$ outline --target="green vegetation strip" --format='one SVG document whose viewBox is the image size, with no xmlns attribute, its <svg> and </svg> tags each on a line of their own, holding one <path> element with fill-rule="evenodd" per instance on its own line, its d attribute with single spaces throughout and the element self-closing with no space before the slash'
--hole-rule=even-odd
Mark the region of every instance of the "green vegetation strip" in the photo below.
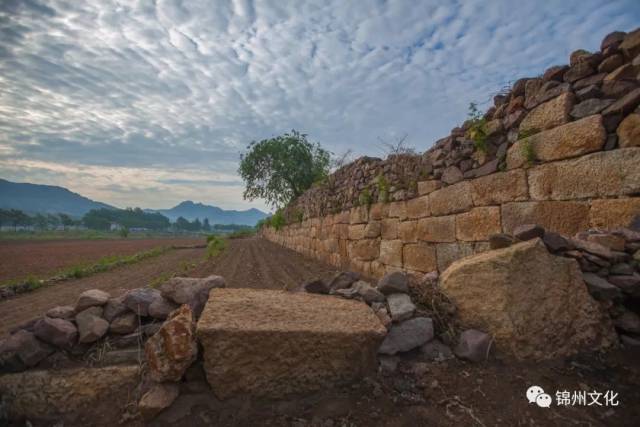
<svg viewBox="0 0 640 427">
<path fill-rule="evenodd" d="M 117 255 L 105 257 L 92 264 L 83 264 L 66 268 L 53 276 L 45 279 L 39 279 L 33 276 L 26 279 L 13 280 L 0 283 L 0 289 L 5 288 L 11 288 L 15 294 L 28 292 L 49 284 L 61 281 L 86 277 L 94 274 L 111 270 L 121 266 L 133 264 L 147 259 L 159 256 L 173 249 L 177 248 L 173 246 L 164 246 L 126 256 L 121 255 Z M 0 293 L 1 299 L 4 293 Z M 11 295 L 4 295 L 5 297 Z"/>
</svg>

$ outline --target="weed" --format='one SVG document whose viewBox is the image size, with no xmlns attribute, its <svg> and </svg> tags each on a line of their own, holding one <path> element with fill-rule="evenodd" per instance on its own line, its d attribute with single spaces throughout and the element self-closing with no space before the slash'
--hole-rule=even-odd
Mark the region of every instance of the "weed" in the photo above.
<svg viewBox="0 0 640 427">
<path fill-rule="evenodd" d="M 358 198 L 358 202 L 360 206 L 365 206 L 369 207 L 372 203 L 372 197 L 370 192 L 368 188 L 365 188 L 360 194 Z"/>
<path fill-rule="evenodd" d="M 270 216 L 270 225 L 279 231 L 283 227 L 286 225 L 286 220 L 282 211 L 282 210 L 279 209 L 271 218 Z"/>
<path fill-rule="evenodd" d="M 212 258 L 217 256 L 226 248 L 226 242 L 224 238 L 216 237 L 210 241 L 207 246 L 207 257 Z"/>
<path fill-rule="evenodd" d="M 521 147 L 520 146 L 522 156 L 523 156 L 528 166 L 530 166 L 535 162 L 536 158 L 534 149 L 530 141 L 524 140 L 519 143 Z"/>
<path fill-rule="evenodd" d="M 387 203 L 389 200 L 389 186 L 388 182 L 384 176 L 385 175 L 379 175 L 376 179 L 376 183 L 378 191 L 378 202 Z"/>
<path fill-rule="evenodd" d="M 476 104 L 472 102 L 469 105 L 469 115 L 470 125 L 467 131 L 467 137 L 474 141 L 474 145 L 477 150 L 483 153 L 487 153 L 487 135 L 486 120 L 479 111 Z"/>
<path fill-rule="evenodd" d="M 519 131 L 517 139 L 520 140 L 531 136 L 540 132 L 540 130 L 536 128 L 532 128 L 528 129 L 524 129 L 526 130 Z"/>
</svg>

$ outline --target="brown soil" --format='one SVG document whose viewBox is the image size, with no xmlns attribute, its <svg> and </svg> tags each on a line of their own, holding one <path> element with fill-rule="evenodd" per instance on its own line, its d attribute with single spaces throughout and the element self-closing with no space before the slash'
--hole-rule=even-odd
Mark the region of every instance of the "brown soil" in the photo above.
<svg viewBox="0 0 640 427">
<path fill-rule="evenodd" d="M 177 239 L 171 238 L 161 239 L 125 239 L 103 240 L 53 240 L 43 241 L 21 240 L 10 240 L 0 241 L 0 282 L 16 279 L 24 279 L 30 276 L 45 278 L 71 266 L 94 262 L 104 257 L 118 255 L 129 255 L 159 247 L 175 245 L 191 245 L 204 244 L 204 239 L 184 238 Z"/>
</svg>

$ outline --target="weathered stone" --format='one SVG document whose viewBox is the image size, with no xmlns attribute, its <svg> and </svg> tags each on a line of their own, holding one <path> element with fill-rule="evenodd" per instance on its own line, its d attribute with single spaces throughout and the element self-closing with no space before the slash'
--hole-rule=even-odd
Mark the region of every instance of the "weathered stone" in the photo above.
<svg viewBox="0 0 640 427">
<path fill-rule="evenodd" d="M 154 418 L 161 412 L 172 404 L 178 396 L 180 390 L 178 384 L 165 383 L 159 384 L 155 383 L 142 397 L 138 405 L 138 408 L 143 419 L 148 421 Z"/>
<path fill-rule="evenodd" d="M 366 206 L 356 207 L 352 208 L 349 212 L 349 224 L 362 224 L 368 222 L 368 210 Z"/>
<path fill-rule="evenodd" d="M 381 236 L 381 223 L 378 221 L 370 221 L 366 226 L 364 232 L 364 238 L 376 238 Z"/>
<path fill-rule="evenodd" d="M 601 43 L 600 50 L 603 51 L 610 47 L 617 47 L 623 42 L 626 32 L 616 31 L 606 35 L 603 39 Z"/>
<path fill-rule="evenodd" d="M 591 227 L 609 229 L 619 227 L 625 227 L 630 225 L 634 219 L 640 215 L 640 197 L 633 198 L 593 200 L 590 212 L 590 223 Z"/>
<path fill-rule="evenodd" d="M 381 238 L 385 240 L 394 240 L 398 238 L 398 228 L 399 220 L 396 218 L 392 218 L 388 219 L 381 220 Z"/>
<path fill-rule="evenodd" d="M 633 275 L 612 275 L 608 277 L 608 281 L 619 288 L 625 293 L 635 298 L 640 298 L 640 274 L 635 274 Z"/>
<path fill-rule="evenodd" d="M 601 150 L 606 140 L 606 133 L 600 115 L 595 115 L 579 120 L 521 139 L 509 149 L 507 155 L 507 169 L 513 169 L 523 167 L 533 160 L 546 162 L 574 157 Z M 534 159 L 527 158 L 530 151 Z"/>
<path fill-rule="evenodd" d="M 398 267 L 402 267 L 402 248 L 403 244 L 401 240 L 382 240 L 380 243 L 380 253 L 379 260 L 384 264 Z"/>
<path fill-rule="evenodd" d="M 552 252 L 556 252 L 570 249 L 570 245 L 568 241 L 564 237 L 559 234 L 554 232 L 546 231 L 543 236 L 543 240 L 548 250 Z"/>
<path fill-rule="evenodd" d="M 436 253 L 438 269 L 439 272 L 443 272 L 450 264 L 457 260 L 474 253 L 474 248 L 472 243 L 457 243 L 440 243 L 436 245 Z"/>
<path fill-rule="evenodd" d="M 205 278 L 173 278 L 163 284 L 160 289 L 162 296 L 180 305 L 184 304 L 188 304 L 191 308 L 196 318 L 200 315 L 207 301 L 210 290 L 216 288 L 222 288 L 226 286 L 224 279 L 220 276 L 212 275 Z"/>
<path fill-rule="evenodd" d="M 425 217 L 430 215 L 428 196 L 423 196 L 406 201 L 406 212 L 407 218 L 416 219 Z"/>
<path fill-rule="evenodd" d="M 329 284 L 329 288 L 332 290 L 342 289 L 352 287 L 350 286 L 361 278 L 359 273 L 347 271 L 348 272 L 341 272 L 335 275 L 332 279 Z"/>
<path fill-rule="evenodd" d="M 75 315 L 75 310 L 73 306 L 58 306 L 48 310 L 46 313 L 46 316 L 52 318 L 59 318 L 68 320 L 73 318 Z"/>
<path fill-rule="evenodd" d="M 129 349 L 110 350 L 102 355 L 101 360 L 103 366 L 109 365 L 130 364 L 134 364 L 138 365 L 142 363 L 141 358 L 142 354 L 139 348 L 127 348 Z"/>
<path fill-rule="evenodd" d="M 529 171 L 529 191 L 533 200 L 573 200 L 578 199 L 628 195 L 640 192 L 640 168 L 637 167 L 640 162 L 640 148 L 627 148 L 604 152 L 595 153 L 575 159 L 541 165 Z"/>
<path fill-rule="evenodd" d="M 393 272 L 386 275 L 380 279 L 377 285 L 377 288 L 382 294 L 387 295 L 394 293 L 409 293 L 409 281 L 407 275 L 403 272 Z"/>
<path fill-rule="evenodd" d="M 625 241 L 624 237 L 612 234 L 604 233 L 592 233 L 587 236 L 587 241 L 596 243 L 604 246 L 612 250 L 624 252 L 625 248 Z"/>
<path fill-rule="evenodd" d="M 519 128 L 521 132 L 536 130 L 541 131 L 562 125 L 570 121 L 569 113 L 573 107 L 574 97 L 572 93 L 565 93 L 557 97 L 538 106 L 530 112 L 522 121 Z"/>
<path fill-rule="evenodd" d="M 445 169 L 442 175 L 441 180 L 443 182 L 450 185 L 460 181 L 463 179 L 463 175 L 459 168 L 455 166 L 450 166 Z"/>
<path fill-rule="evenodd" d="M 320 279 L 314 279 L 305 282 L 300 286 L 300 290 L 304 292 L 320 294 L 329 294 L 331 288 L 324 280 Z"/>
<path fill-rule="evenodd" d="M 238 289 L 216 289 L 211 292 L 210 298 L 198 323 L 198 337 L 204 349 L 204 366 L 208 381 L 217 397 L 224 399 L 233 396 L 261 396 L 275 398 L 294 393 L 298 394 L 354 380 L 376 369 L 376 351 L 387 331 L 370 308 L 361 302 L 305 293 L 286 293 L 270 290 Z"/>
<path fill-rule="evenodd" d="M 582 79 L 595 73 L 595 71 L 589 63 L 585 61 L 584 61 L 574 64 L 576 65 L 571 66 L 569 70 L 565 72 L 563 77 L 566 82 L 572 83 L 578 80 Z"/>
<path fill-rule="evenodd" d="M 438 216 L 467 211 L 473 206 L 473 202 L 471 198 L 471 193 L 469 181 L 464 181 L 459 183 L 440 189 L 428 195 L 429 199 L 429 205 L 433 216 Z"/>
<path fill-rule="evenodd" d="M 353 288 L 362 299 L 365 302 L 370 305 L 375 302 L 381 302 L 385 301 L 385 296 L 378 290 L 365 281 L 359 281 L 353 284 Z"/>
<path fill-rule="evenodd" d="M 348 230 L 348 238 L 351 240 L 361 240 L 365 238 L 365 232 L 366 224 L 352 224 L 354 225 L 349 225 Z"/>
<path fill-rule="evenodd" d="M 515 227 L 512 232 L 513 236 L 517 239 L 523 241 L 530 240 L 536 238 L 542 238 L 545 234 L 545 228 L 537 224 L 523 224 Z"/>
<path fill-rule="evenodd" d="M 166 319 L 170 313 L 177 309 L 179 305 L 162 297 L 156 299 L 149 305 L 148 310 L 149 316 L 158 319 Z"/>
<path fill-rule="evenodd" d="M 428 181 L 422 181 L 418 182 L 418 194 L 422 196 L 425 195 L 429 194 L 438 189 L 441 187 L 441 182 L 438 180 L 430 180 Z"/>
<path fill-rule="evenodd" d="M 55 370 L 34 370 L 21 373 L 0 376 L 0 395 L 6 398 L 9 413 L 16 419 L 45 420 L 63 421 L 65 425 L 93 425 L 97 423 L 96 413 L 100 414 L 100 425 L 117 425 L 121 419 L 121 408 L 125 408 L 130 402 L 130 397 L 134 394 L 140 380 L 139 366 L 112 366 L 100 368 L 82 368 Z"/>
<path fill-rule="evenodd" d="M 454 356 L 452 351 L 450 347 L 444 344 L 436 338 L 425 344 L 419 349 L 421 353 L 427 361 L 434 362 L 442 362 L 453 358 Z"/>
<path fill-rule="evenodd" d="M 138 288 L 129 291 L 124 295 L 123 304 L 129 309 L 140 316 L 148 316 L 149 305 L 161 296 L 160 291 L 150 288 Z"/>
<path fill-rule="evenodd" d="M 398 228 L 398 238 L 404 242 L 413 242 L 417 241 L 417 227 L 418 223 L 415 219 L 411 221 L 403 221 L 399 223 Z"/>
<path fill-rule="evenodd" d="M 110 322 L 117 317 L 125 313 L 130 310 L 122 303 L 123 298 L 112 298 L 108 301 L 104 307 L 103 316 L 106 320 Z"/>
<path fill-rule="evenodd" d="M 617 263 L 610 267 L 609 272 L 609 274 L 614 275 L 630 275 L 634 274 L 634 268 L 631 264 L 625 263 Z"/>
<path fill-rule="evenodd" d="M 441 289 L 457 307 L 457 313 L 463 325 L 489 332 L 503 351 L 521 359 L 530 358 L 538 359 L 551 358 L 572 354 L 584 348 L 600 348 L 612 345 L 616 341 L 609 319 L 596 302 L 590 297 L 582 280 L 582 275 L 575 260 L 551 255 L 539 238 L 505 248 L 472 256 L 456 262 L 445 271 L 441 279 Z"/>
<path fill-rule="evenodd" d="M 23 330 L 21 330 L 9 336 L 6 340 L 0 341 L 0 373 L 13 372 L 21 371 L 25 367 L 31 367 L 37 364 L 55 351 L 55 348 L 37 339 L 33 333 Z M 19 363 L 9 360 L 14 357 L 18 359 Z"/>
<path fill-rule="evenodd" d="M 392 320 L 388 313 L 387 309 L 385 307 L 381 307 L 374 311 L 376 315 L 385 328 L 388 329 L 390 328 L 392 324 Z"/>
<path fill-rule="evenodd" d="M 370 261 L 374 260 L 378 258 L 380 254 L 380 241 L 376 239 L 365 239 L 367 240 L 353 241 L 349 243 L 349 256 L 354 259 L 360 261 Z"/>
<path fill-rule="evenodd" d="M 615 54 L 606 58 L 602 61 L 598 67 L 598 72 L 604 72 L 608 73 L 613 71 L 619 67 L 624 64 L 624 57 L 620 54 Z"/>
<path fill-rule="evenodd" d="M 402 202 L 393 202 L 389 204 L 389 209 L 388 216 L 391 218 L 397 218 L 403 220 L 407 218 L 407 211 L 405 202 L 401 201 Z"/>
<path fill-rule="evenodd" d="M 121 334 L 129 334 L 135 331 L 139 325 L 139 320 L 138 316 L 134 313 L 129 312 L 115 318 L 111 323 L 108 330 L 112 333 Z"/>
<path fill-rule="evenodd" d="M 77 342 L 78 336 L 78 330 L 74 324 L 67 320 L 44 317 L 44 318 L 37 321 L 34 326 L 34 335 L 43 341 L 64 349 L 70 349 Z"/>
<path fill-rule="evenodd" d="M 603 82 L 601 88 L 602 96 L 606 98 L 611 98 L 618 99 L 623 97 L 631 92 L 639 86 L 635 83 L 630 81 L 618 80 L 612 80 Z"/>
<path fill-rule="evenodd" d="M 611 99 L 603 99 L 591 98 L 593 99 L 588 99 L 574 106 L 570 113 L 573 118 L 579 119 L 599 113 L 614 103 L 615 101 Z"/>
<path fill-rule="evenodd" d="M 557 65 L 549 68 L 545 71 L 542 77 L 544 81 L 554 80 L 555 81 L 562 81 L 564 73 L 570 68 L 565 65 Z"/>
<path fill-rule="evenodd" d="M 527 200 L 528 196 L 527 180 L 525 171 L 520 169 L 505 172 L 501 172 L 489 175 L 485 177 L 475 179 L 470 181 L 471 187 L 471 194 L 474 206 L 479 206 L 496 205 L 508 202 Z"/>
<path fill-rule="evenodd" d="M 145 345 L 145 353 L 150 377 L 156 382 L 171 381 L 179 381 L 186 370 L 196 358 L 198 349 L 195 334 L 195 326 L 193 313 L 189 305 L 183 304 L 180 308 L 173 312 L 156 334 L 149 338 Z"/>
<path fill-rule="evenodd" d="M 614 318 L 613 322 L 616 328 L 629 333 L 640 334 L 640 316 L 633 312 L 629 310 L 625 309 L 622 314 Z"/>
<path fill-rule="evenodd" d="M 433 324 L 431 318 L 420 317 L 408 320 L 393 326 L 384 340 L 378 351 L 380 354 L 393 355 L 399 353 L 406 352 L 423 345 L 433 339 L 434 335 Z"/>
<path fill-rule="evenodd" d="M 603 301 L 618 300 L 622 298 L 622 294 L 619 288 L 613 285 L 606 280 L 593 273 L 583 273 L 583 279 L 591 295 L 598 300 Z"/>
<path fill-rule="evenodd" d="M 617 129 L 618 143 L 621 148 L 640 146 L 640 114 L 634 113 L 627 116 L 620 124 Z"/>
<path fill-rule="evenodd" d="M 495 249 L 499 249 L 511 246 L 515 241 L 511 235 L 503 233 L 497 233 L 489 235 L 489 241 L 490 249 L 494 250 Z"/>
<path fill-rule="evenodd" d="M 416 232 L 418 240 L 429 242 L 453 242 L 456 240 L 455 231 L 455 215 L 448 215 L 450 216 L 433 217 L 425 218 L 418 220 L 417 228 Z"/>
<path fill-rule="evenodd" d="M 98 316 L 96 312 L 91 307 L 75 315 L 75 319 L 78 326 L 79 338 L 79 343 L 91 343 L 96 341 L 105 335 L 109 329 L 109 322 Z M 100 310 L 100 315 L 102 314 L 102 310 Z"/>
<path fill-rule="evenodd" d="M 105 305 L 110 298 L 109 294 L 103 291 L 96 289 L 91 289 L 93 290 L 88 290 L 81 293 L 76 303 L 75 310 L 78 313 L 92 306 L 100 306 Z"/>
<path fill-rule="evenodd" d="M 587 87 L 591 85 L 600 85 L 606 76 L 606 73 L 599 73 L 579 80 L 572 85 L 574 90 L 579 90 L 583 88 Z"/>
<path fill-rule="evenodd" d="M 490 235 L 501 232 L 500 207 L 480 207 L 474 208 L 468 212 L 460 214 L 456 216 L 456 236 L 458 240 L 467 241 L 487 241 Z"/>
<path fill-rule="evenodd" d="M 457 357 L 474 362 L 479 362 L 487 360 L 489 353 L 492 340 L 490 336 L 484 332 L 473 329 L 469 329 L 462 332 L 459 338 L 458 343 L 454 350 Z"/>
<path fill-rule="evenodd" d="M 632 58 L 639 54 L 640 54 L 640 29 L 638 29 L 625 35 L 624 39 L 619 47 L 625 54 L 628 58 Z"/>
<path fill-rule="evenodd" d="M 412 317 L 414 312 L 416 308 L 414 304 L 413 304 L 409 295 L 402 293 L 395 293 L 387 296 L 387 301 L 391 317 L 394 322 L 400 322 L 408 319 Z"/>
<path fill-rule="evenodd" d="M 415 244 L 406 244 L 403 248 L 403 267 L 406 269 L 421 272 L 428 272 L 437 268 L 436 250 L 435 247 L 426 243 L 417 243 Z"/>
<path fill-rule="evenodd" d="M 582 101 L 589 99 L 602 97 L 602 93 L 599 87 L 595 85 L 590 85 L 586 87 L 577 91 L 576 94 L 577 98 Z"/>
<path fill-rule="evenodd" d="M 635 109 L 640 103 L 640 88 L 636 88 L 619 99 L 614 103 L 605 109 L 602 113 L 603 115 L 620 114 L 625 115 L 629 113 Z"/>
</svg>

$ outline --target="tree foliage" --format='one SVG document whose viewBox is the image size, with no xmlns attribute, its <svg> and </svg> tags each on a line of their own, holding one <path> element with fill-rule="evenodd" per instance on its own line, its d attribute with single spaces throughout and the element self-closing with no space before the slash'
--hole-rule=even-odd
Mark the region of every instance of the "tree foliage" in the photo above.
<svg viewBox="0 0 640 427">
<path fill-rule="evenodd" d="M 243 195 L 245 199 L 252 200 L 262 198 L 275 207 L 282 207 L 311 187 L 313 183 L 326 177 L 329 171 L 331 153 L 325 150 L 317 143 L 308 142 L 306 134 L 293 130 L 280 136 L 258 142 L 253 142 L 247 147 L 248 152 L 241 155 L 239 173 L 245 182 L 246 187 Z"/>
</svg>

